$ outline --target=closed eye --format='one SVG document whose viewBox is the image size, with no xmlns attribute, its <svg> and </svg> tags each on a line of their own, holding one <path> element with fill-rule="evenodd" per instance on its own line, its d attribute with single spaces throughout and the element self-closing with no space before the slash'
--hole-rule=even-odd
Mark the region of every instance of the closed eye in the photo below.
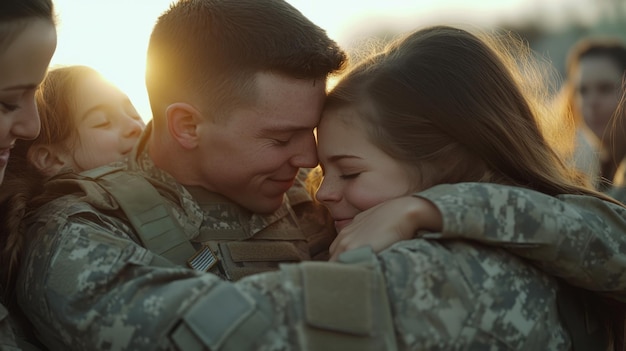
<svg viewBox="0 0 626 351">
<path fill-rule="evenodd" d="M 285 146 L 289 143 L 290 139 L 285 140 L 277 139 L 270 139 L 278 146 Z"/>
<path fill-rule="evenodd" d="M 342 175 L 341 174 L 340 178 L 345 180 L 352 179 L 353 179 L 357 177 L 361 174 L 359 171 L 358 173 L 354 173 Z"/>
<path fill-rule="evenodd" d="M 103 122 L 93 126 L 93 128 L 106 128 L 110 126 L 111 124 L 112 123 L 108 120 L 107 120 Z"/>
<path fill-rule="evenodd" d="M 5 110 L 8 112 L 12 112 L 18 109 L 20 106 L 16 104 L 12 104 L 0 102 L 0 104 L 3 108 Z"/>
</svg>

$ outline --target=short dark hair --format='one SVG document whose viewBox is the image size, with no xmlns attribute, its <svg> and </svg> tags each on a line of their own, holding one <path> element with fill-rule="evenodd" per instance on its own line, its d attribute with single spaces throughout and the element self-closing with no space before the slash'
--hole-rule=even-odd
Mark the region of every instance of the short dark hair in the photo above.
<svg viewBox="0 0 626 351">
<path fill-rule="evenodd" d="M 147 54 L 146 84 L 155 120 L 163 112 L 162 107 L 178 99 L 190 96 L 200 97 L 213 112 L 227 109 L 251 92 L 255 72 L 272 72 L 295 78 L 327 80 L 328 75 L 341 69 L 346 61 L 346 54 L 325 32 L 284 0 L 181 0 L 174 4 L 158 19 L 151 36 Z"/>
</svg>

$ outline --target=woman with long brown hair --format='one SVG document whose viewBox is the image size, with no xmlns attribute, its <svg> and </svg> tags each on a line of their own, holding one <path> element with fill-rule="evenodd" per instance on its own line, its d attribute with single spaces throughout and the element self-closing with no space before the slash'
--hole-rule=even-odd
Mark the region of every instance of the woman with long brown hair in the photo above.
<svg viewBox="0 0 626 351">
<path fill-rule="evenodd" d="M 416 31 L 359 63 L 346 73 L 329 94 L 318 130 L 318 153 L 324 176 L 316 195 L 318 200 L 328 208 L 340 233 L 331 250 L 335 254 L 355 245 L 355 239 L 381 250 L 381 243 L 398 240 L 398 232 L 386 236 L 366 230 L 381 215 L 349 229 L 353 221 L 378 205 L 410 194 L 427 199 L 433 194 L 444 193 L 446 184 L 465 183 L 469 190 L 476 183 L 494 183 L 542 193 L 566 201 L 581 201 L 584 196 L 623 215 L 624 207 L 615 200 L 593 189 L 580 174 L 567 166 L 546 139 L 540 116 L 544 110 L 525 84 L 526 77 L 518 72 L 521 58 L 513 51 L 503 50 L 488 37 L 482 38 L 462 29 L 440 26 Z M 397 313 L 424 317 L 429 323 L 422 324 L 402 317 L 395 320 L 401 348 L 412 349 L 571 349 L 588 342 L 611 349 L 623 350 L 624 308 L 619 303 L 561 283 L 549 268 L 539 269 L 496 245 L 486 246 L 470 237 L 446 237 L 445 231 L 451 231 L 434 212 L 431 216 L 415 215 L 421 238 L 448 240 L 408 241 L 396 244 L 380 254 L 384 268 L 401 276 L 387 275 L 390 298 Z M 496 211 L 496 218 L 510 227 L 502 233 L 480 233 L 486 235 L 506 235 L 512 243 L 543 226 L 549 226 L 550 217 L 530 203 L 525 204 L 502 197 L 501 211 Z M 442 212 L 454 208 L 460 217 L 482 229 L 487 208 L 456 208 L 454 201 L 434 201 Z M 569 245 L 581 248 L 580 254 L 600 257 L 605 253 L 589 244 L 586 229 L 562 228 L 580 234 Z M 535 261 L 549 262 L 554 258 L 549 250 L 537 249 Z M 518 221 L 515 212 L 535 212 L 536 220 Z M 592 320 L 605 328 L 593 329 L 586 323 Z M 493 190 L 494 202 L 502 194 Z M 585 277 L 585 271 L 574 273 Z"/>
</svg>

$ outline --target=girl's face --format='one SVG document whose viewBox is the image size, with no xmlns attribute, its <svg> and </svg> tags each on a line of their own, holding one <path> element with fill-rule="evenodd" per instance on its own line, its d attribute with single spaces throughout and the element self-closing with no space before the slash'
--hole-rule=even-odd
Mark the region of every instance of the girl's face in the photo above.
<svg viewBox="0 0 626 351">
<path fill-rule="evenodd" d="M 613 60 L 605 56 L 590 56 L 580 60 L 579 66 L 573 78 L 576 85 L 576 92 L 575 99 L 579 110 L 583 117 L 586 124 L 595 135 L 600 139 L 608 137 L 606 133 L 611 131 L 609 131 L 611 119 L 618 106 L 619 97 L 622 75 L 622 71 Z"/>
<path fill-rule="evenodd" d="M 144 128 L 145 124 L 126 95 L 114 86 L 95 75 L 89 75 L 78 84 L 75 97 L 76 103 L 73 116 L 77 130 L 77 140 L 68 145 L 71 155 L 65 155 L 65 165 L 71 167 L 76 171 L 82 171 L 98 167 L 122 159 L 129 154 Z"/>
<path fill-rule="evenodd" d="M 17 139 L 33 139 L 38 135 L 40 128 L 40 123 L 34 97 L 36 89 L 45 76 L 51 58 L 56 48 L 56 32 L 53 22 L 41 19 L 33 19 L 17 37 L 0 54 L 0 184 L 3 180 L 11 149 Z"/>
<path fill-rule="evenodd" d="M 369 137 L 359 121 L 356 110 L 349 108 L 325 112 L 317 131 L 318 141 L 318 156 L 325 175 L 316 194 L 318 201 L 328 208 L 335 221 L 335 225 L 338 231 L 348 225 L 357 214 L 387 200 L 408 194 L 415 190 L 414 186 L 418 182 L 409 173 L 407 166 L 391 157 L 369 141 Z"/>
</svg>

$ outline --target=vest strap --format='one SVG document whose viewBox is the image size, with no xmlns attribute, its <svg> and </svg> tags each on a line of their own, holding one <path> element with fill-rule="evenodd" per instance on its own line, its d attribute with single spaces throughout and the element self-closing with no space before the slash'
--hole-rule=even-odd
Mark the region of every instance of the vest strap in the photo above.
<svg viewBox="0 0 626 351">
<path fill-rule="evenodd" d="M 152 184 L 142 176 L 127 172 L 118 167 L 106 166 L 82 173 L 82 175 L 93 179 L 105 189 L 116 200 L 137 233 L 143 245 L 151 251 L 158 254 L 179 265 L 188 265 L 187 260 L 194 255 L 195 251 L 189 240 L 184 234 L 182 227 L 175 220 L 168 205 Z"/>
</svg>

